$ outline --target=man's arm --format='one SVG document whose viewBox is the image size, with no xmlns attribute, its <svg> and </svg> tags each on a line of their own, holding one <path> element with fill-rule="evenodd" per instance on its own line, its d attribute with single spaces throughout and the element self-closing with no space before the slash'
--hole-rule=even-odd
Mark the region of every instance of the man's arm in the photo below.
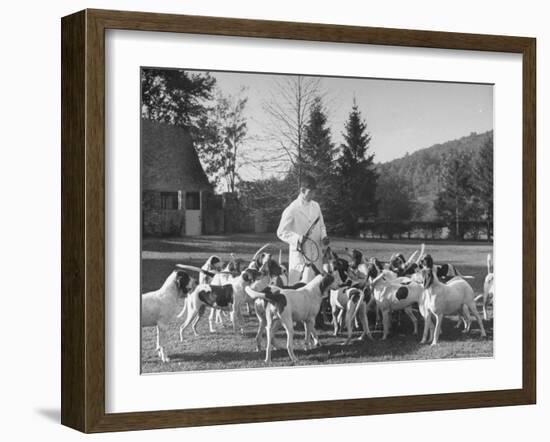
<svg viewBox="0 0 550 442">
<path fill-rule="evenodd" d="M 284 210 L 277 230 L 277 234 L 278 238 L 292 246 L 297 249 L 302 236 L 293 231 L 293 216 L 291 207 L 289 206 Z"/>
</svg>

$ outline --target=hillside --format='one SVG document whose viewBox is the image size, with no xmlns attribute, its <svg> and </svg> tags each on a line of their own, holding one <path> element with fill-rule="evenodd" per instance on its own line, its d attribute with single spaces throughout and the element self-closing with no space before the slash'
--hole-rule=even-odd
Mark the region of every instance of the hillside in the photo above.
<svg viewBox="0 0 550 442">
<path fill-rule="evenodd" d="M 420 204 L 420 210 L 415 218 L 425 220 L 433 219 L 435 215 L 433 203 L 439 190 L 438 176 L 440 168 L 446 154 L 451 151 L 463 151 L 475 154 L 486 141 L 492 132 L 492 131 L 479 134 L 474 132 L 467 136 L 419 150 L 413 153 L 391 161 L 377 164 L 379 173 L 388 176 L 398 176 L 403 179 L 409 184 L 415 199 Z"/>
</svg>

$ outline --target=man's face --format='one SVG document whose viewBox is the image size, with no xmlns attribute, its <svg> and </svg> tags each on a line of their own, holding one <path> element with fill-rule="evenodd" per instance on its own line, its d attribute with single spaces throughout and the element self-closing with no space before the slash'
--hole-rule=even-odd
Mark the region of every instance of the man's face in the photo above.
<svg viewBox="0 0 550 442">
<path fill-rule="evenodd" d="M 300 192 L 306 202 L 307 200 L 308 202 L 312 200 L 316 190 L 303 187 L 302 187 Z"/>
</svg>

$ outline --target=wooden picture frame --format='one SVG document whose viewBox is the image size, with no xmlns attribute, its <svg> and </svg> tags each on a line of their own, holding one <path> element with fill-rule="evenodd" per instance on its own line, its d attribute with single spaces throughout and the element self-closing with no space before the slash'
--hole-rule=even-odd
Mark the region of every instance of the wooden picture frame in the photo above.
<svg viewBox="0 0 550 442">
<path fill-rule="evenodd" d="M 62 424 L 86 432 L 96 432 L 317 418 L 530 404 L 536 401 L 536 180 L 536 42 L 533 38 L 301 23 L 99 10 L 84 10 L 62 19 L 62 339 Z M 105 151 L 105 29 L 116 29 L 349 43 L 514 53 L 522 54 L 523 76 L 523 336 L 523 383 L 520 389 L 292 403 L 110 414 L 105 413 Z"/>
</svg>

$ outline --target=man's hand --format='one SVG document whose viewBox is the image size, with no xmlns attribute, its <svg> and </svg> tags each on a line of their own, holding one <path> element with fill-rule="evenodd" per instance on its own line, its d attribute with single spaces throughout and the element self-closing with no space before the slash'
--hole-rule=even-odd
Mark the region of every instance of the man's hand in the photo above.
<svg viewBox="0 0 550 442">
<path fill-rule="evenodd" d="M 330 241 L 328 237 L 324 237 L 322 240 L 322 245 L 324 246 L 328 246 L 330 243 Z"/>
</svg>

